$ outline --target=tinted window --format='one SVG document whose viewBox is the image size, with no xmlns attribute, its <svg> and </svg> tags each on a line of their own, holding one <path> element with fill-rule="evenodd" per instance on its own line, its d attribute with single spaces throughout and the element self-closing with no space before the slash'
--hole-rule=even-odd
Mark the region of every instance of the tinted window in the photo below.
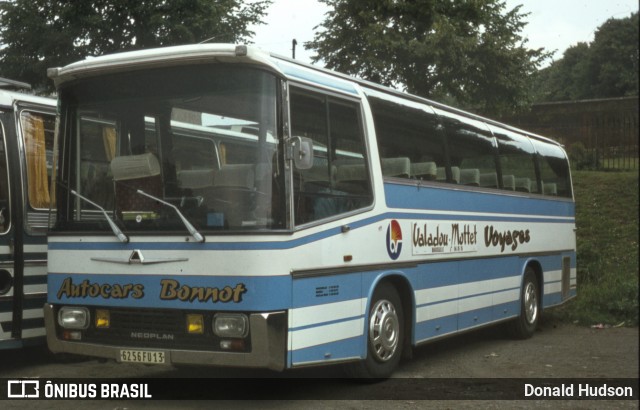
<svg viewBox="0 0 640 410">
<path fill-rule="evenodd" d="M 490 127 L 498 142 L 499 159 L 502 172 L 503 186 L 506 190 L 530 193 L 539 193 L 539 189 L 536 176 L 533 147 L 529 139 L 519 134 L 508 130 L 495 127 Z"/>
<path fill-rule="evenodd" d="M 532 142 L 538 155 L 542 193 L 546 195 L 566 197 L 572 198 L 568 160 L 562 148 L 556 145 L 532 139 Z"/>
<path fill-rule="evenodd" d="M 28 193 L 29 203 L 32 208 L 48 209 L 52 205 L 53 197 L 50 185 L 53 162 L 53 142 L 55 122 L 55 116 L 41 113 L 26 111 L 22 111 L 20 115 L 20 121 L 25 143 L 28 184 Z"/>
<path fill-rule="evenodd" d="M 430 107 L 422 104 L 407 102 L 400 103 L 376 97 L 368 96 L 374 120 L 378 147 L 383 175 L 389 177 L 396 177 L 426 180 L 437 180 L 439 169 L 441 176 L 445 176 L 446 156 L 442 130 L 437 117 Z"/>
<path fill-rule="evenodd" d="M 371 204 L 372 200 L 371 188 L 359 106 L 357 103 L 335 99 L 321 94 L 292 89 L 290 98 L 291 126 L 291 135 L 295 137 L 306 137 L 312 139 L 314 147 L 314 164 L 310 170 L 294 170 L 294 211 L 296 224 L 302 224 L 330 217 L 339 214 L 355 210 Z"/>
<path fill-rule="evenodd" d="M 286 227 L 286 206 L 282 157 L 276 130 L 277 79 L 269 73 L 244 66 L 199 65 L 170 67 L 154 70 L 115 74 L 106 78 L 86 79 L 61 90 L 63 104 L 68 103 L 69 121 L 60 144 L 68 150 L 67 172 L 61 173 L 62 178 L 70 176 L 58 186 L 70 188 L 68 206 L 60 210 L 57 229 L 111 230 L 98 207 L 105 208 L 124 232 L 151 231 L 185 232 L 184 218 L 198 230 L 209 231 L 282 229 Z"/>
<path fill-rule="evenodd" d="M 471 186 L 478 186 L 490 188 L 499 188 L 499 183 L 496 162 L 495 141 L 492 135 L 484 123 L 452 113 L 436 110 L 443 123 L 446 134 L 449 152 L 450 164 L 449 174 L 447 180 L 453 183 Z"/>
</svg>

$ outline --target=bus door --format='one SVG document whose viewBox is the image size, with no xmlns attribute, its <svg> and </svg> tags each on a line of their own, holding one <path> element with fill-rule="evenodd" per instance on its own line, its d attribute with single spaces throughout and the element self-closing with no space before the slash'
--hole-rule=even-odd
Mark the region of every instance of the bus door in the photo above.
<svg viewBox="0 0 640 410">
<path fill-rule="evenodd" d="M 18 347 L 26 344 L 43 342 L 45 334 L 42 308 L 46 300 L 46 233 L 48 229 L 48 214 L 51 198 L 49 189 L 53 160 L 53 141 L 55 118 L 53 103 L 49 106 L 26 103 L 22 105 L 15 104 L 12 110 L 3 112 L 1 116 L 0 167 L 0 348 Z"/>
<path fill-rule="evenodd" d="M 6 130 L 11 128 L 7 126 L 7 119 L 11 120 L 10 114 L 1 110 L 0 115 L 0 346 L 7 346 L 15 337 L 15 328 L 13 328 L 14 298 L 13 299 L 15 270 L 14 251 L 15 247 L 13 214 L 11 211 L 12 207 L 10 195 L 11 190 L 9 184 L 12 179 L 8 161 L 10 157 L 7 152 L 7 143 Z"/>
</svg>

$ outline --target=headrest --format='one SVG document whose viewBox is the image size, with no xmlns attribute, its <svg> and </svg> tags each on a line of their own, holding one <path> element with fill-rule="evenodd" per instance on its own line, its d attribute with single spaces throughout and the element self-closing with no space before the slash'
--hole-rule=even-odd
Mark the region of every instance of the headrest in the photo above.
<svg viewBox="0 0 640 410">
<path fill-rule="evenodd" d="M 154 154 L 150 153 L 144 153 L 146 154 L 122 156 L 116 157 L 111 161 L 110 166 L 114 181 L 127 180 L 155 176 L 160 174 L 160 165 L 158 160 Z"/>
</svg>

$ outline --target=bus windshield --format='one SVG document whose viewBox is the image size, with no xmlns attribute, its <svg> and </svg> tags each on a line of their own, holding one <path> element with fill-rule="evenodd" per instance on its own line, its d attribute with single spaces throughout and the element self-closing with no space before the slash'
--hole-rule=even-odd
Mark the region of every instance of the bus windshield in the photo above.
<svg viewBox="0 0 640 410">
<path fill-rule="evenodd" d="M 58 229 L 109 230 L 113 220 L 125 233 L 144 231 L 215 231 L 285 229 L 283 162 L 276 127 L 276 76 L 266 72 L 243 66 L 196 65 L 189 67 L 154 69 L 80 80 L 62 90 L 62 104 L 67 120 L 61 128 L 67 149 L 58 189 L 64 190 L 67 203 L 66 209 L 59 210 Z"/>
</svg>

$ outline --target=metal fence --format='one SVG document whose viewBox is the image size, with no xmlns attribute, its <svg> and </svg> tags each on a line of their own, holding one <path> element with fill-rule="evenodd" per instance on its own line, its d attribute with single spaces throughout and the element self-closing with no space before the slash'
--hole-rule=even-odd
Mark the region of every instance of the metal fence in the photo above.
<svg viewBox="0 0 640 410">
<path fill-rule="evenodd" d="M 638 96 L 619 98 L 533 104 L 531 111 L 525 114 L 503 119 L 507 123 L 512 124 L 529 131 L 552 138 L 563 144 L 572 158 L 572 164 L 578 168 L 632 170 L 639 169 L 638 153 L 639 147 L 638 108 Z"/>
</svg>

